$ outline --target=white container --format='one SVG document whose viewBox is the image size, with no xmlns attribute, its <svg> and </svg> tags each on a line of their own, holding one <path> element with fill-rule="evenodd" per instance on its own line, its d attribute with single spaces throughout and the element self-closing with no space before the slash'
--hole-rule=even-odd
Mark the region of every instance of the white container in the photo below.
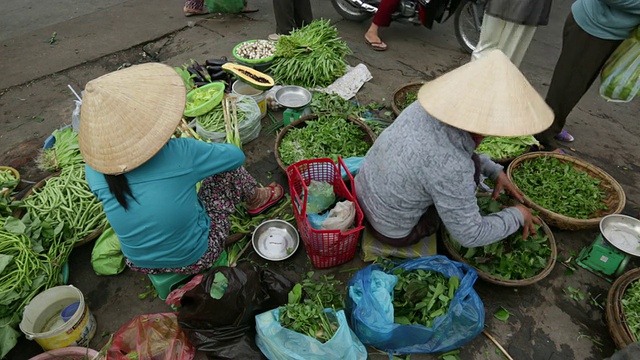
<svg viewBox="0 0 640 360">
<path fill-rule="evenodd" d="M 232 93 L 239 95 L 243 95 L 252 97 L 257 103 L 260 109 L 261 114 L 261 118 L 266 116 L 267 107 L 266 104 L 266 94 L 264 91 L 256 89 L 244 82 L 240 80 L 236 80 L 232 85 Z"/>
<path fill-rule="evenodd" d="M 81 291 L 71 285 L 52 287 L 34 297 L 25 308 L 22 320 L 19 326 L 27 339 L 36 341 L 45 351 L 70 346 L 88 346 L 96 331 L 96 320 L 86 305 Z M 71 318 L 65 322 L 60 315 L 64 309 L 75 302 L 79 302 L 79 306 Z"/>
</svg>

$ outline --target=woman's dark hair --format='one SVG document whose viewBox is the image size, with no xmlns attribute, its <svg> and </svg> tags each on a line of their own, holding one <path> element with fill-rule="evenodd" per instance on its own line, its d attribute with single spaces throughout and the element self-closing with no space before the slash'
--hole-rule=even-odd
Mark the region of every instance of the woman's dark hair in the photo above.
<svg viewBox="0 0 640 360">
<path fill-rule="evenodd" d="M 110 191 L 116 198 L 119 203 L 126 210 L 128 209 L 127 196 L 128 196 L 135 200 L 135 198 L 132 193 L 127 179 L 124 174 L 116 175 L 108 175 L 104 175 Z"/>
</svg>

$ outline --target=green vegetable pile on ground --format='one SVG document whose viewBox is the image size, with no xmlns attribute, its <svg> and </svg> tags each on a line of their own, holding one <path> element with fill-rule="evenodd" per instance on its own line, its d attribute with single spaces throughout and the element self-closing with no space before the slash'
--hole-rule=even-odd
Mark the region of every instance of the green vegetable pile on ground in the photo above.
<svg viewBox="0 0 640 360">
<path fill-rule="evenodd" d="M 331 25 L 329 20 L 317 20 L 301 28 L 293 31 L 289 35 L 281 36 L 276 43 L 276 56 L 270 69 L 271 74 L 278 83 L 290 85 L 296 85 L 308 88 L 326 87 L 345 74 L 347 64 L 343 57 L 352 53 L 345 41 L 339 39 L 336 27 Z"/>
<path fill-rule="evenodd" d="M 476 152 L 484 154 L 488 156 L 492 159 L 508 159 L 516 157 L 526 152 L 528 147 L 540 144 L 533 136 L 502 137 L 492 136 L 487 136 L 481 143 L 476 150 Z"/>
<path fill-rule="evenodd" d="M 21 220 L 9 216 L 15 208 L 15 204 L 11 204 L 9 199 L 2 199 L 3 205 L 0 209 L 0 359 L 4 357 L 16 344 L 20 333 L 15 330 L 21 320 L 24 308 L 30 300 L 42 291 L 62 283 L 61 269 L 67 261 L 75 243 L 75 237 L 67 238 L 63 231 L 64 223 L 50 223 L 42 221 L 37 215 L 26 214 Z"/>
<path fill-rule="evenodd" d="M 84 165 L 75 165 L 63 168 L 59 176 L 50 178 L 43 187 L 34 191 L 22 201 L 22 205 L 30 214 L 39 216 L 45 221 L 57 224 L 64 223 L 69 236 L 74 236 L 80 240 L 105 225 L 107 221 L 102 205 L 91 191 L 86 181 Z"/>
<path fill-rule="evenodd" d="M 408 271 L 402 268 L 398 268 L 393 271 L 393 275 L 397 276 L 398 281 L 394 288 L 394 297 L 393 301 L 394 311 L 394 322 L 407 325 L 417 324 L 429 327 L 433 327 L 433 321 L 436 317 L 447 314 L 450 302 L 459 286 L 459 280 L 455 275 L 448 279 L 438 272 L 419 269 Z"/>
<path fill-rule="evenodd" d="M 314 92 L 310 107 L 313 114 L 328 114 L 350 116 L 360 119 L 378 136 L 384 129 L 390 125 L 392 121 L 381 119 L 374 119 L 371 115 L 371 110 L 382 107 L 378 104 L 372 103 L 366 106 L 362 106 L 356 101 L 345 100 L 340 96 L 336 94 L 330 93 Z"/>
<path fill-rule="evenodd" d="M 50 171 L 57 171 L 65 167 L 83 163 L 84 161 L 80 152 L 77 135 L 70 126 L 69 128 L 55 130 L 52 134 L 55 139 L 54 145 L 48 149 L 43 149 L 36 159 L 36 163 L 41 170 Z"/>
<path fill-rule="evenodd" d="M 322 276 L 319 282 L 312 279 L 313 272 L 309 272 L 301 283 L 296 284 L 289 294 L 288 303 L 280 307 L 279 322 L 283 327 L 311 337 L 323 343 L 331 339 L 337 330 L 339 325 L 334 311 L 344 308 L 344 290 L 342 282 L 336 280 L 331 276 Z"/>
<path fill-rule="evenodd" d="M 347 120 L 344 115 L 320 115 L 317 120 L 306 121 L 306 126 L 297 128 L 290 128 L 279 145 L 279 151 L 282 162 L 287 166 L 302 160 L 327 157 L 337 162 L 338 155 L 343 158 L 364 156 L 372 145 L 364 140 L 365 134 L 362 128 L 355 123 Z"/>
<path fill-rule="evenodd" d="M 623 294 L 621 302 L 627 325 L 637 340 L 640 339 L 640 280 L 636 280 L 629 285 Z"/>
<path fill-rule="evenodd" d="M 522 162 L 512 173 L 513 181 L 517 186 L 527 197 L 540 206 L 552 212 L 576 219 L 588 219 L 596 216 L 599 211 L 607 209 L 607 205 L 601 200 L 606 199 L 606 193 L 600 187 L 600 181 L 583 171 L 578 170 L 570 163 L 563 163 L 557 158 L 546 156 L 540 156 L 528 161 Z"/>
<path fill-rule="evenodd" d="M 540 273 L 547 265 L 552 252 L 549 244 L 548 237 L 539 226 L 536 226 L 537 236 L 532 235 L 524 240 L 521 232 L 516 232 L 503 240 L 483 247 L 469 248 L 463 247 L 454 239 L 449 236 L 449 240 L 456 251 L 462 256 L 473 266 L 485 272 L 506 280 L 520 280 L 530 278 Z M 478 203 L 481 214 L 485 216 L 500 211 L 507 202 L 506 196 L 502 196 L 500 201 L 492 200 L 490 196 L 479 196 Z"/>
<path fill-rule="evenodd" d="M 12 189 L 17 185 L 19 181 L 18 180 L 14 175 L 14 173 L 10 170 L 0 170 L 0 191 L 1 191 L 6 188 L 11 189 Z"/>
</svg>

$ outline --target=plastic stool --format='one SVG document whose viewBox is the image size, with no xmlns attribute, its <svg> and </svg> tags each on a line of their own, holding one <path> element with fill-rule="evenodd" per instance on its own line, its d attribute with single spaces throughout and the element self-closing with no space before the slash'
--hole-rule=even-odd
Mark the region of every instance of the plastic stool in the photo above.
<svg viewBox="0 0 640 360">
<path fill-rule="evenodd" d="M 194 277 L 195 274 L 164 273 L 163 273 L 159 274 L 148 274 L 148 276 L 156 290 L 160 299 L 164 301 L 170 293 L 182 284 L 188 282 L 184 280 Z M 222 266 L 228 266 L 228 254 L 225 249 L 219 256 L 218 260 L 211 267 Z"/>
<path fill-rule="evenodd" d="M 160 299 L 164 301 L 172 290 L 173 290 L 180 284 L 185 280 L 194 276 L 193 274 L 166 273 L 160 274 L 148 274 L 148 276 L 155 288 L 157 292 Z"/>
</svg>

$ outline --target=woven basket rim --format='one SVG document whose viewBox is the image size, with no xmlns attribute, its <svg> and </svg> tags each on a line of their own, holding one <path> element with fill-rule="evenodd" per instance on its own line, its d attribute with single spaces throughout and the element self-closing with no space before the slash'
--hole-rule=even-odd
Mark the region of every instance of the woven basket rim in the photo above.
<svg viewBox="0 0 640 360">
<path fill-rule="evenodd" d="M 306 126 L 306 121 L 310 120 L 314 120 L 318 118 L 320 114 L 311 114 L 300 118 L 294 122 L 286 126 L 281 130 L 276 139 L 275 144 L 274 155 L 279 166 L 286 175 L 288 166 L 289 165 L 285 165 L 281 159 L 279 148 L 282 140 L 290 128 Z M 374 132 L 363 122 L 356 118 L 352 116 L 348 116 L 347 121 L 353 122 L 360 127 L 365 135 L 371 137 L 371 144 L 375 143 L 376 137 Z"/>
<path fill-rule="evenodd" d="M 640 268 L 636 268 L 626 272 L 615 280 L 608 292 L 607 301 L 605 312 L 608 327 L 611 335 L 617 347 L 620 349 L 637 341 L 636 337 L 631 331 L 626 322 L 626 318 L 621 301 L 627 288 L 634 282 L 640 280 Z"/>
<path fill-rule="evenodd" d="M 399 95 L 404 94 L 407 90 L 408 92 L 408 88 L 416 86 L 420 87 L 426 83 L 426 81 L 419 81 L 415 82 L 411 82 L 403 85 L 395 89 L 392 96 L 392 103 L 391 101 L 392 108 L 396 116 L 398 116 L 401 112 L 401 111 L 398 107 L 396 99 L 397 99 Z"/>
<path fill-rule="evenodd" d="M 618 204 L 614 209 L 610 208 L 602 215 L 588 219 L 582 219 L 572 218 L 549 210 L 534 202 L 525 194 L 524 199 L 525 205 L 531 207 L 540 212 L 540 214 L 552 220 L 557 223 L 587 228 L 588 227 L 597 227 L 604 216 L 612 214 L 618 214 L 622 212 L 626 203 L 626 196 L 620 184 L 609 174 L 595 165 L 590 164 L 585 161 L 569 155 L 550 152 L 534 152 L 521 155 L 514 159 L 507 168 L 507 176 L 513 183 L 513 172 L 525 161 L 535 158 L 544 156 L 557 158 L 561 161 L 569 162 L 578 167 L 577 170 L 585 172 L 591 177 L 595 177 L 601 181 L 601 189 L 603 182 L 610 186 L 603 188 L 607 194 L 607 199 L 615 199 L 617 196 Z M 597 177 L 592 174 L 595 173 Z"/>
<path fill-rule="evenodd" d="M 82 239 L 78 240 L 74 245 L 74 248 L 81 246 L 90 242 L 94 240 L 100 236 L 104 230 L 104 226 L 100 226 L 93 231 Z M 60 175 L 61 171 L 58 171 L 49 175 L 38 182 L 31 187 L 24 195 L 20 200 L 22 200 L 26 198 L 33 193 L 33 191 L 37 190 L 44 186 L 49 179 L 56 177 Z M 21 219 L 25 213 L 24 209 L 19 209 L 14 212 L 13 216 L 17 218 Z"/>
<path fill-rule="evenodd" d="M 530 278 L 515 280 L 507 280 L 491 274 L 480 269 L 472 264 L 454 249 L 451 243 L 451 238 L 447 229 L 443 226 L 440 227 L 439 234 L 444 245 L 447 250 L 455 260 L 466 264 L 475 269 L 481 279 L 494 284 L 509 287 L 518 287 L 532 285 L 547 277 L 552 271 L 554 269 L 557 258 L 557 248 L 555 238 L 551 230 L 544 221 L 541 221 L 540 227 L 547 236 L 547 240 L 551 249 L 551 253 L 546 267 L 537 274 Z"/>
</svg>

